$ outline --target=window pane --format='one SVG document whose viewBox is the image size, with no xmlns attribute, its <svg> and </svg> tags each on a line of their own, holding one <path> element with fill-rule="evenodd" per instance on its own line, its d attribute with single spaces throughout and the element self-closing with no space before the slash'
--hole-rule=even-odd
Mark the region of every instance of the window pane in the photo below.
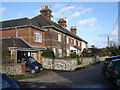
<svg viewBox="0 0 120 90">
<path fill-rule="evenodd" d="M 58 41 L 62 42 L 61 41 L 61 34 L 58 34 Z"/>
<path fill-rule="evenodd" d="M 34 36 L 34 40 L 37 42 L 42 42 L 42 34 L 38 33 L 35 33 Z"/>
</svg>

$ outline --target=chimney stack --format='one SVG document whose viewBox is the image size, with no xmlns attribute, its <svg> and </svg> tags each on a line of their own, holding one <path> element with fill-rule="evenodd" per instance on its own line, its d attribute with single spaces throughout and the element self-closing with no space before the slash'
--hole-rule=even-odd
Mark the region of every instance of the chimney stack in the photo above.
<svg viewBox="0 0 120 90">
<path fill-rule="evenodd" d="M 66 20 L 64 18 L 60 18 L 58 21 L 59 25 L 63 26 L 65 29 L 67 25 L 66 24 Z"/>
<path fill-rule="evenodd" d="M 77 32 L 76 26 L 72 26 L 70 30 L 71 30 L 72 33 L 76 34 Z"/>
<path fill-rule="evenodd" d="M 52 11 L 50 9 L 50 5 L 46 6 L 42 6 L 42 9 L 40 11 L 41 15 L 45 16 L 47 19 L 51 19 L 52 15 L 51 16 Z"/>
</svg>

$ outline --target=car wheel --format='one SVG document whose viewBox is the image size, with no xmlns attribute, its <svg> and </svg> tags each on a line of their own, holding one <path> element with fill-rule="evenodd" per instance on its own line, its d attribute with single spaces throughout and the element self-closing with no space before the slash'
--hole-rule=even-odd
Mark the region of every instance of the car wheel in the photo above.
<svg viewBox="0 0 120 90">
<path fill-rule="evenodd" d="M 116 80 L 116 85 L 119 86 L 120 86 L 120 78 Z"/>
<path fill-rule="evenodd" d="M 30 73 L 33 74 L 35 73 L 35 70 L 33 68 Z"/>
</svg>

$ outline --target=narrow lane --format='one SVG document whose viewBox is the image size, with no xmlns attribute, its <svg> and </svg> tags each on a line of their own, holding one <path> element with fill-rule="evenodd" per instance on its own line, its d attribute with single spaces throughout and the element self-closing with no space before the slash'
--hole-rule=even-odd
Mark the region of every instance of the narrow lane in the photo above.
<svg viewBox="0 0 120 90">
<path fill-rule="evenodd" d="M 93 66 L 92 66 L 88 68 L 84 69 L 77 70 L 73 72 L 69 72 L 57 73 L 57 72 L 51 75 L 47 75 L 37 78 L 27 79 L 23 80 L 19 80 L 19 83 L 21 87 L 34 88 L 58 88 L 62 87 L 73 88 L 114 88 L 115 86 L 114 84 L 107 79 L 102 75 L 102 71 L 101 70 L 102 64 L 98 64 Z"/>
</svg>

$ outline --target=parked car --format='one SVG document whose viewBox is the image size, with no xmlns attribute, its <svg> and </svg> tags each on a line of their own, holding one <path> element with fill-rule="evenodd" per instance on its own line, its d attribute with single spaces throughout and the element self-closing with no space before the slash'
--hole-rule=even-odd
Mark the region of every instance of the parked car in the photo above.
<svg viewBox="0 0 120 90">
<path fill-rule="evenodd" d="M 106 58 L 104 62 L 102 68 L 102 72 L 104 76 L 106 73 L 107 67 L 111 61 L 116 59 L 120 59 L 120 55 L 118 56 L 114 56 Z"/>
<path fill-rule="evenodd" d="M 16 89 L 14 88 L 18 89 L 20 88 L 17 84 L 17 83 L 10 79 L 6 74 L 2 74 L 1 77 L 2 75 L 2 89 L 7 89 L 12 88 Z"/>
<path fill-rule="evenodd" d="M 38 62 L 32 57 L 23 57 L 25 58 L 21 58 L 20 62 L 26 61 L 25 66 L 26 64 L 26 71 L 28 71 L 33 74 L 37 72 L 39 72 L 43 70 L 42 64 L 41 64 Z"/>
<path fill-rule="evenodd" d="M 110 61 L 109 65 L 107 66 L 106 73 L 106 77 L 107 77 L 112 80 L 116 83 L 116 85 L 120 86 L 120 59 L 118 59 Z"/>
</svg>

